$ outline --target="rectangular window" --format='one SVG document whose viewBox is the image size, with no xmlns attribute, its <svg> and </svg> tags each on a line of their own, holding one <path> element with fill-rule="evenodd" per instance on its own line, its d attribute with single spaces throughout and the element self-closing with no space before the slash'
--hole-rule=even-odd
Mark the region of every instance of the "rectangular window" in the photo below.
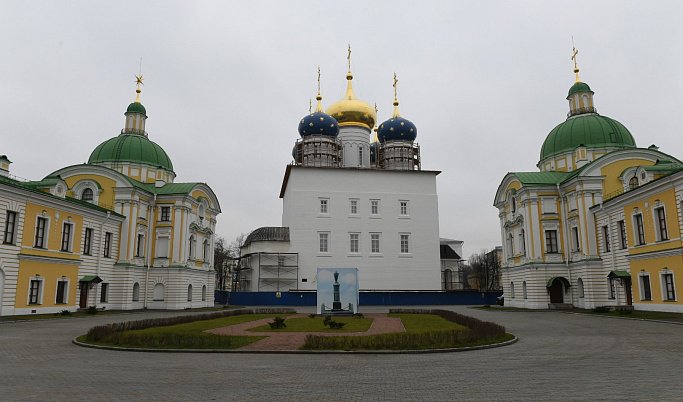
<svg viewBox="0 0 683 402">
<path fill-rule="evenodd" d="M 545 232 L 546 248 L 546 253 L 558 253 L 557 235 L 557 231 L 555 230 L 546 230 Z"/>
<path fill-rule="evenodd" d="M 676 301 L 674 282 L 674 278 L 672 273 L 663 273 L 662 276 L 663 291 L 664 300 L 669 301 Z"/>
<path fill-rule="evenodd" d="M 603 239 L 605 252 L 610 252 L 611 250 L 609 234 L 609 230 L 608 226 L 603 226 Z"/>
<path fill-rule="evenodd" d="M 319 233 L 319 252 L 322 253 L 326 253 L 328 252 L 329 242 L 329 233 Z"/>
<path fill-rule="evenodd" d="M 108 300 L 108 283 L 101 283 L 101 289 L 100 302 L 102 303 L 106 303 Z"/>
<path fill-rule="evenodd" d="M 39 304 L 40 300 L 40 293 L 42 281 L 37 279 L 32 279 L 30 282 L 29 294 L 29 298 L 28 303 L 31 304 Z"/>
<path fill-rule="evenodd" d="M 576 252 L 580 250 L 579 235 L 578 227 L 572 227 L 571 232 L 572 230 L 572 250 Z"/>
<path fill-rule="evenodd" d="M 358 166 L 363 166 L 363 148 L 361 147 L 359 147 L 358 150 L 359 151 L 358 154 L 359 159 Z"/>
<path fill-rule="evenodd" d="M 92 249 L 92 243 L 93 229 L 91 228 L 86 228 L 85 231 L 83 247 L 83 254 L 90 255 L 91 255 Z"/>
<path fill-rule="evenodd" d="M 619 238 L 620 244 L 621 249 L 625 249 L 628 247 L 627 236 L 626 230 L 625 223 L 622 219 L 621 221 L 618 221 L 619 234 Z"/>
<path fill-rule="evenodd" d="M 327 214 L 328 212 L 328 200 L 326 199 L 320 199 L 320 213 L 323 214 Z"/>
<path fill-rule="evenodd" d="M 408 201 L 399 201 L 400 209 L 400 215 L 404 215 L 404 216 L 409 214 L 408 207 Z"/>
<path fill-rule="evenodd" d="M 106 232 L 105 235 L 105 239 L 103 256 L 106 257 L 110 257 L 111 255 L 111 250 L 112 236 L 113 236 L 111 232 Z"/>
<path fill-rule="evenodd" d="M 371 253 L 379 253 L 381 252 L 380 245 L 380 234 L 378 233 L 372 233 L 371 236 Z"/>
<path fill-rule="evenodd" d="M 7 211 L 6 216 L 6 221 L 3 240 L 4 244 L 14 244 L 15 242 L 16 215 L 16 211 Z"/>
<path fill-rule="evenodd" d="M 355 200 L 350 200 L 350 214 L 358 214 L 358 200 L 357 200 L 353 199 Z"/>
<path fill-rule="evenodd" d="M 379 200 L 371 200 L 371 215 L 377 215 L 380 213 L 379 210 Z"/>
<path fill-rule="evenodd" d="M 657 241 L 664 241 L 669 239 L 668 236 L 666 220 L 666 216 L 664 206 L 658 207 L 654 209 L 657 229 Z"/>
<path fill-rule="evenodd" d="M 409 242 L 410 236 L 407 234 L 401 234 L 400 237 L 400 253 L 402 254 L 406 254 L 410 253 L 410 246 Z"/>
<path fill-rule="evenodd" d="M 63 225 L 62 240 L 61 247 L 61 251 L 65 251 L 66 252 L 71 251 L 71 235 L 73 227 L 73 225 L 65 222 Z"/>
<path fill-rule="evenodd" d="M 39 248 L 46 248 L 47 242 L 45 236 L 47 229 L 47 225 L 48 221 L 46 218 L 38 217 L 36 225 L 35 238 L 34 247 Z"/>
<path fill-rule="evenodd" d="M 350 245 L 349 252 L 352 253 L 358 253 L 359 251 L 359 239 L 360 235 L 357 233 L 351 233 L 350 236 Z"/>
<path fill-rule="evenodd" d="M 609 299 L 615 299 L 616 297 L 616 290 L 615 288 L 616 284 L 615 280 L 611 279 L 608 279 L 609 293 Z"/>
<path fill-rule="evenodd" d="M 642 275 L 641 277 L 640 275 L 641 295 L 641 300 L 652 300 L 650 277 L 649 275 Z"/>
<path fill-rule="evenodd" d="M 144 256 L 144 252 L 145 238 L 144 234 L 138 234 L 137 238 L 136 257 L 142 257 Z"/>
<path fill-rule="evenodd" d="M 645 241 L 644 229 L 643 222 L 642 214 L 637 214 L 633 216 L 636 241 L 637 245 L 642 245 L 646 244 Z"/>
<path fill-rule="evenodd" d="M 58 304 L 63 304 L 67 303 L 67 288 L 68 282 L 63 280 L 61 280 L 57 282 L 57 286 L 55 303 Z"/>
<path fill-rule="evenodd" d="M 161 221 L 165 222 L 169 222 L 171 219 L 171 207 L 166 206 L 162 206 L 161 209 Z"/>
</svg>

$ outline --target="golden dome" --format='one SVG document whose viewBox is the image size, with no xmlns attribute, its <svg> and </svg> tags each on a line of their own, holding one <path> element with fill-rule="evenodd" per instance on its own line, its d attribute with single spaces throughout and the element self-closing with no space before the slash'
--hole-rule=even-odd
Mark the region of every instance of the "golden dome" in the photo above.
<svg viewBox="0 0 683 402">
<path fill-rule="evenodd" d="M 326 113 L 336 119 L 340 126 L 349 125 L 359 125 L 364 126 L 372 130 L 376 121 L 376 110 L 369 104 L 356 98 L 352 86 L 353 75 L 349 71 L 346 76 L 348 81 L 346 93 L 342 100 L 336 102 L 327 109 Z"/>
</svg>

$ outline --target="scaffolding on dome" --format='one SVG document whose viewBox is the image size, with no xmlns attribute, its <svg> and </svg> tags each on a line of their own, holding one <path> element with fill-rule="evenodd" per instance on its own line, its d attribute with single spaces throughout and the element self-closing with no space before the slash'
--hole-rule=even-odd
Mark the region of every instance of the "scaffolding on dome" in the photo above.
<svg viewBox="0 0 683 402">
<path fill-rule="evenodd" d="M 338 167 L 342 165 L 343 151 L 343 146 L 340 140 L 329 136 L 321 135 L 310 135 L 297 140 L 295 144 L 293 155 L 294 159 L 296 165 L 307 166 L 330 167 Z"/>
</svg>

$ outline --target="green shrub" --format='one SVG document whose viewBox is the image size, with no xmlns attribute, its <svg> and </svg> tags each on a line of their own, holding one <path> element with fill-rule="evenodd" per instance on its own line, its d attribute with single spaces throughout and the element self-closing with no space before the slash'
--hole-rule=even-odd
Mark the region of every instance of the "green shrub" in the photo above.
<svg viewBox="0 0 683 402">
<path fill-rule="evenodd" d="M 595 313 L 606 313 L 610 311 L 610 307 L 608 306 L 598 306 L 591 310 Z"/>
<path fill-rule="evenodd" d="M 316 318 L 316 314 L 314 313 L 312 313 L 307 316 L 310 318 L 314 318 L 312 319 Z"/>
<path fill-rule="evenodd" d="M 97 314 L 98 312 L 97 307 L 95 306 L 89 306 L 86 311 L 87 314 Z"/>
<path fill-rule="evenodd" d="M 355 318 L 364 318 L 364 315 L 361 313 L 356 313 L 352 316 Z"/>
<path fill-rule="evenodd" d="M 68 310 L 63 310 L 59 312 L 59 315 L 64 316 L 72 316 L 72 313 Z"/>
</svg>

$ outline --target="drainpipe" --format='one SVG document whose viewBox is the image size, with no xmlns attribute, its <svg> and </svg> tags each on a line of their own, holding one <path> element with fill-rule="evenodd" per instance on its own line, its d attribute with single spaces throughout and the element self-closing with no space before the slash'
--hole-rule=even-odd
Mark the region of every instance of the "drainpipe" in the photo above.
<svg viewBox="0 0 683 402">
<path fill-rule="evenodd" d="M 143 309 L 147 309 L 148 291 L 148 285 L 150 265 L 151 255 L 150 257 L 152 240 L 151 238 L 152 234 L 152 230 L 153 220 L 155 217 L 154 211 L 156 200 L 157 195 L 153 194 L 153 199 L 148 215 L 148 229 L 147 250 L 145 258 L 146 262 L 145 290 L 144 301 Z"/>
</svg>

